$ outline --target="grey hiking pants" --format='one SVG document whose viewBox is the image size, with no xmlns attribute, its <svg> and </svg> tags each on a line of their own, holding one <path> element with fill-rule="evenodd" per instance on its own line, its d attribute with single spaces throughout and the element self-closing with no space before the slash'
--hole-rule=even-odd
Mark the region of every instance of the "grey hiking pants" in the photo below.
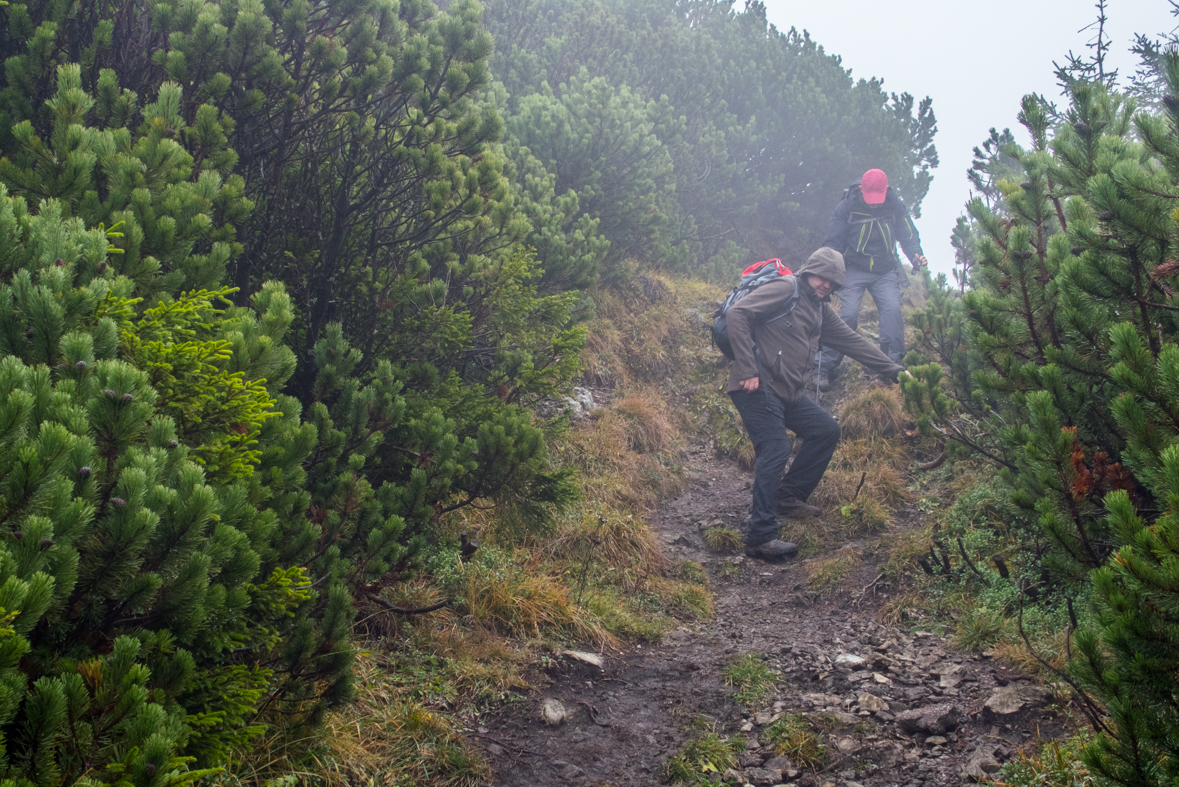
<svg viewBox="0 0 1179 787">
<path fill-rule="evenodd" d="M 840 301 L 839 315 L 853 330 L 857 327 L 860 308 L 865 290 L 871 293 L 879 314 L 880 332 L 880 347 L 894 362 L 899 363 L 905 354 L 904 325 L 901 309 L 901 291 L 899 277 L 895 269 L 883 274 L 876 274 L 849 267 L 846 271 L 844 285 L 837 291 Z M 821 352 L 821 363 L 820 372 L 829 373 L 836 370 L 843 358 L 842 354 L 830 348 L 824 347 Z"/>
</svg>

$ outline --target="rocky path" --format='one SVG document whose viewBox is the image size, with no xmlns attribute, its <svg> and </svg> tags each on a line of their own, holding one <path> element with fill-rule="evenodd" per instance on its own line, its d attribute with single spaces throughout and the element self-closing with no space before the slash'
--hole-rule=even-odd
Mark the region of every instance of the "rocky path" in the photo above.
<svg viewBox="0 0 1179 787">
<path fill-rule="evenodd" d="M 748 475 L 699 448 L 692 454 L 690 491 L 661 509 L 652 522 L 672 558 L 698 560 L 709 573 L 716 601 L 715 619 L 671 632 L 662 644 L 604 656 L 600 667 L 586 661 L 586 654 L 562 656 L 548 667 L 549 685 L 527 703 L 484 715 L 474 740 L 485 748 L 494 768 L 494 784 L 512 787 L 587 785 L 619 787 L 664 784 L 663 763 L 699 733 L 702 720 L 723 735 L 742 735 L 747 743 L 738 768 L 715 777 L 729 784 L 853 787 L 954 785 L 984 777 L 1039 734 L 1051 735 L 1057 724 L 1051 694 L 985 656 L 961 654 L 933 633 L 880 623 L 879 611 L 891 591 L 871 557 L 843 581 L 843 589 L 830 597 L 817 597 L 808 590 L 802 562 L 773 565 L 740 557 L 723 557 L 706 549 L 700 531 L 719 522 L 736 528 L 748 509 Z M 784 714 L 801 714 L 822 728 L 828 763 L 817 770 L 776 755 L 758 736 Z M 741 655 L 759 653 L 780 676 L 773 694 L 753 711 L 734 702 L 732 688 L 724 685 L 722 670 Z M 917 511 L 907 511 L 891 526 L 895 530 L 914 526 Z"/>
</svg>

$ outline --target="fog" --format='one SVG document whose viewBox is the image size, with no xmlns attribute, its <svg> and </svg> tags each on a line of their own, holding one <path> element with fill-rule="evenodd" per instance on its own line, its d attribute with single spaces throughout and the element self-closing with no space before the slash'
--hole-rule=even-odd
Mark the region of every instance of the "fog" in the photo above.
<svg viewBox="0 0 1179 787">
<path fill-rule="evenodd" d="M 1063 62 L 1068 52 L 1083 53 L 1096 28 L 1082 30 L 1096 21 L 1097 9 L 1087 0 L 999 0 L 975 5 L 934 0 L 827 0 L 821 3 L 786 0 L 766 0 L 768 20 L 782 30 L 805 29 L 831 54 L 838 54 L 856 78 L 881 77 L 887 90 L 932 97 L 939 130 L 935 140 L 941 162 L 917 223 L 933 271 L 950 272 L 954 261 L 949 235 L 971 192 L 965 174 L 970 165 L 972 148 L 983 141 L 991 127 L 1011 127 L 1023 145 L 1027 140 L 1015 118 L 1023 94 L 1036 91 L 1055 101 L 1061 94 L 1054 76 L 1053 61 Z M 1126 82 L 1135 69 L 1137 59 L 1128 51 L 1135 32 L 1155 35 L 1176 28 L 1168 0 L 1108 0 L 1106 32 L 1112 43 L 1109 63 Z M 865 160 L 864 169 L 875 165 Z"/>
</svg>

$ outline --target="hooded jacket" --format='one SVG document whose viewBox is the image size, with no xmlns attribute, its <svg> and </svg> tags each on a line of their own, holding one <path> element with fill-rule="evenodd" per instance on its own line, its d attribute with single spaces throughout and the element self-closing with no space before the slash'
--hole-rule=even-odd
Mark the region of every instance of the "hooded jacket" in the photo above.
<svg viewBox="0 0 1179 787">
<path fill-rule="evenodd" d="M 728 333 L 735 354 L 726 391 L 741 391 L 740 381 L 760 377 L 760 388 L 767 388 L 788 403 L 801 399 L 820 343 L 853 358 L 875 373 L 887 376 L 903 370 L 870 342 L 852 329 L 828 306 L 829 297 L 819 300 L 805 279 L 808 273 L 830 280 L 838 288 L 844 284 L 845 268 L 842 255 L 830 248 L 820 248 L 804 263 L 793 277 L 784 277 L 764 284 L 733 305 L 727 314 Z M 789 316 L 767 322 L 765 321 L 780 314 L 797 286 L 801 288 L 800 297 Z"/>
<path fill-rule="evenodd" d="M 922 252 L 918 233 L 905 204 L 891 187 L 887 190 L 885 200 L 880 206 L 872 207 L 865 203 L 858 178 L 834 210 L 822 245 L 838 250 L 843 256 L 848 267 L 879 274 L 892 272 L 897 266 L 896 243 L 900 243 L 905 254 L 911 261 Z"/>
</svg>

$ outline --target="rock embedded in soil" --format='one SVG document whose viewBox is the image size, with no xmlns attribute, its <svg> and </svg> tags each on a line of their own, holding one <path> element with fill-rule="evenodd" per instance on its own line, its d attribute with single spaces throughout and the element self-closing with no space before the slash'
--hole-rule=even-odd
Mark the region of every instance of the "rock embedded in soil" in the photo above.
<svg viewBox="0 0 1179 787">
<path fill-rule="evenodd" d="M 865 659 L 859 656 L 849 653 L 841 653 L 835 658 L 835 664 L 855 668 L 865 664 Z"/>
<path fill-rule="evenodd" d="M 780 774 L 785 774 L 789 771 L 794 771 L 794 764 L 786 757 L 781 756 L 777 756 L 766 761 L 762 767 L 770 771 L 776 772 Z"/>
<path fill-rule="evenodd" d="M 572 715 L 562 702 L 554 698 L 544 698 L 541 703 L 541 717 L 544 722 L 549 725 L 559 725 L 568 719 Z"/>
<path fill-rule="evenodd" d="M 781 774 L 779 771 L 762 768 L 749 768 L 744 772 L 745 781 L 757 787 L 771 787 L 779 783 L 781 779 Z"/>
<path fill-rule="evenodd" d="M 889 703 L 883 699 L 870 693 L 864 692 L 859 695 L 857 702 L 860 708 L 866 711 L 873 712 L 890 711 Z"/>
<path fill-rule="evenodd" d="M 1038 709 L 1048 704 L 1053 696 L 1053 692 L 1046 687 L 1034 685 L 1010 685 L 996 689 L 984 704 L 984 709 L 990 719 L 1001 719 L 1024 711 Z"/>
<path fill-rule="evenodd" d="M 600 668 L 604 667 L 604 661 L 601 655 L 595 653 L 571 650 L 565 650 L 560 653 L 566 656 Z"/>
<path fill-rule="evenodd" d="M 988 779 L 1000 770 L 1002 762 L 1006 759 L 1007 749 L 1003 746 L 990 741 L 983 740 L 971 753 L 960 769 L 961 775 L 965 778 L 981 782 Z"/>
<path fill-rule="evenodd" d="M 941 735 L 956 728 L 961 720 L 958 711 L 952 704 L 939 704 L 916 709 L 904 711 L 896 716 L 896 723 L 905 732 L 910 734 L 923 733 L 934 735 Z"/>
</svg>

